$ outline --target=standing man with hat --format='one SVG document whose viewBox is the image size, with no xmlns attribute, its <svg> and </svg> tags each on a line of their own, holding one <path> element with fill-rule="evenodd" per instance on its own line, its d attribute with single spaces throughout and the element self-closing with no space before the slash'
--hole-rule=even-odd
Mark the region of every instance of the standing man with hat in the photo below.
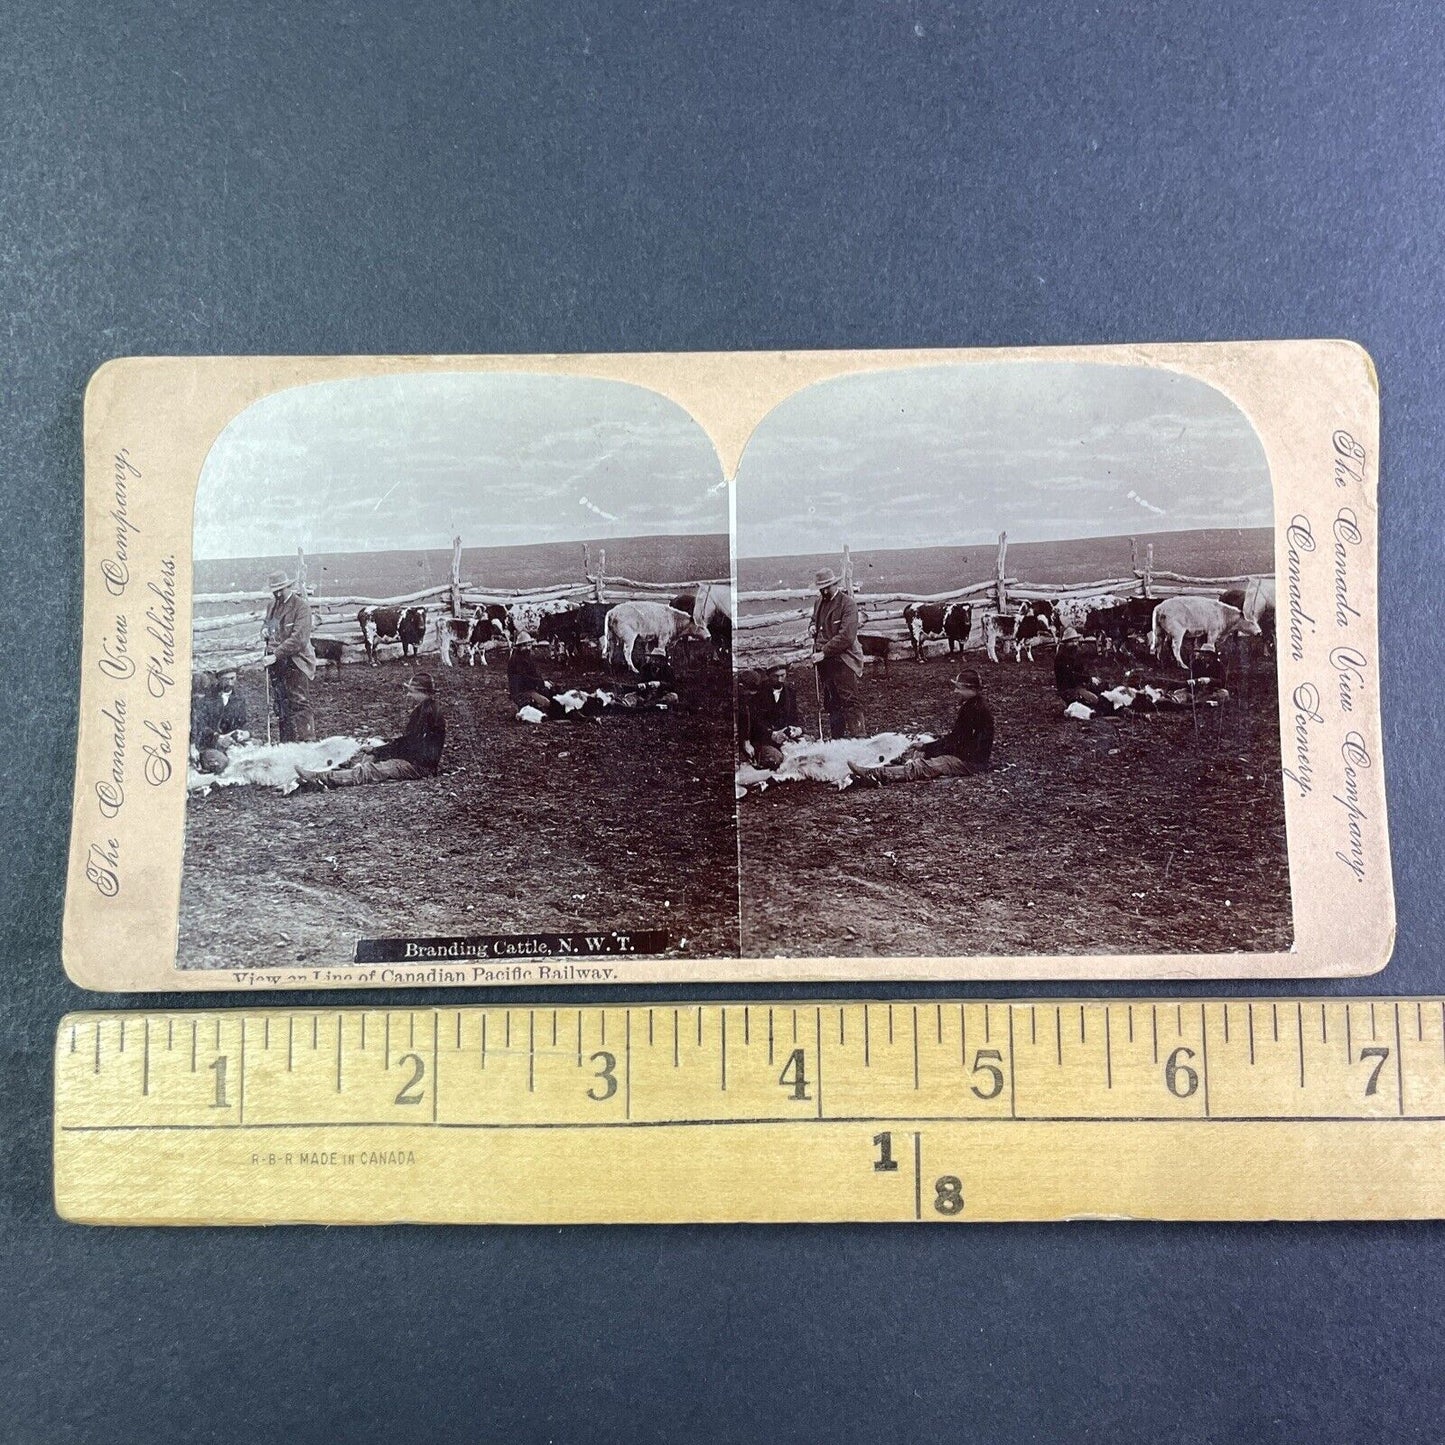
<svg viewBox="0 0 1445 1445">
<path fill-rule="evenodd" d="M 923 746 L 914 756 L 892 766 L 865 768 L 849 762 L 850 771 L 859 782 L 877 786 L 898 783 L 968 776 L 988 770 L 994 734 L 994 717 L 981 695 L 981 679 L 977 670 L 965 670 L 950 684 L 961 701 L 952 730 L 947 735 Z"/>
<path fill-rule="evenodd" d="M 316 673 L 317 659 L 311 644 L 312 619 L 309 604 L 296 587 L 296 579 L 281 570 L 268 575 L 267 586 L 273 595 L 263 623 L 264 654 L 261 664 L 268 669 L 275 707 L 280 720 L 280 741 L 314 741 L 315 726 L 309 703 L 309 686 Z"/>
<path fill-rule="evenodd" d="M 858 688 L 864 665 L 864 655 L 858 639 L 859 621 L 857 605 L 849 590 L 842 587 L 835 572 L 828 567 L 815 573 L 815 585 L 821 594 L 813 610 L 811 627 L 814 641 L 812 657 L 823 707 L 828 712 L 831 737 L 838 738 L 863 735 L 864 727 Z"/>
<path fill-rule="evenodd" d="M 363 749 L 351 765 L 326 772 L 316 772 L 298 769 L 298 778 L 305 789 L 314 790 L 388 782 L 416 780 L 434 775 L 438 769 L 445 741 L 445 720 L 435 695 L 435 684 L 430 672 L 415 672 L 404 685 L 407 697 L 414 705 L 401 736 L 373 750 Z"/>
</svg>

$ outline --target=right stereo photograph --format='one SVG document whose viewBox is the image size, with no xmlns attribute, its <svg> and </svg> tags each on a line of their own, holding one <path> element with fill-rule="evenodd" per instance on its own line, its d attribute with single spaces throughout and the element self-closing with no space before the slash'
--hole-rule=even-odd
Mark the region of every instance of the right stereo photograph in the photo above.
<svg viewBox="0 0 1445 1445">
<path fill-rule="evenodd" d="M 736 684 L 742 951 L 748 957 L 909 957 L 1288 952 L 1293 934 L 1277 672 L 1274 497 L 1265 449 L 1249 418 L 1215 386 L 1151 366 L 1023 361 L 871 371 L 806 386 L 767 414 L 747 444 L 736 473 Z"/>
</svg>

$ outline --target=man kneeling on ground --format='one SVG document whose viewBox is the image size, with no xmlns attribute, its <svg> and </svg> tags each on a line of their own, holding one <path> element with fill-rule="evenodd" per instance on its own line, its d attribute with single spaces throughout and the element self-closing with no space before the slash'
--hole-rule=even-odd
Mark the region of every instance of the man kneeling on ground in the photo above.
<svg viewBox="0 0 1445 1445">
<path fill-rule="evenodd" d="M 214 774 L 222 773 L 228 764 L 230 747 L 249 740 L 247 708 L 237 686 L 237 669 L 227 666 L 216 673 L 213 687 L 202 687 L 199 697 L 193 687 L 191 734 L 193 757 L 199 771 Z"/>
<path fill-rule="evenodd" d="M 747 698 L 744 716 L 744 739 L 751 745 L 753 762 L 758 768 L 771 771 L 780 767 L 783 761 L 782 746 L 785 741 L 802 736 L 795 690 L 787 681 L 787 666 L 782 663 L 777 663 L 767 669 L 761 685 Z"/>
<path fill-rule="evenodd" d="M 876 786 L 888 784 L 968 776 L 988 770 L 994 734 L 994 716 L 981 696 L 981 680 L 977 670 L 966 670 L 950 684 L 961 700 L 953 728 L 947 735 L 920 748 L 916 754 L 892 766 L 865 768 L 849 761 L 850 770 L 858 781 Z"/>
<path fill-rule="evenodd" d="M 1089 662 L 1082 649 L 1080 635 L 1074 627 L 1064 629 L 1057 651 L 1055 662 L 1055 684 L 1058 695 L 1065 705 L 1079 703 L 1098 711 L 1106 705 L 1101 703 L 1102 681 L 1090 673 Z"/>
<path fill-rule="evenodd" d="M 525 630 L 516 635 L 508 662 L 507 677 L 509 695 L 513 704 L 518 707 L 531 706 L 546 715 L 551 715 L 554 686 L 544 678 L 533 652 L 533 638 Z"/>
<path fill-rule="evenodd" d="M 400 737 L 373 750 L 364 749 L 350 766 L 325 772 L 314 772 L 297 769 L 302 788 L 314 790 L 385 782 L 415 780 L 434 775 L 438 769 L 445 739 L 445 719 L 436 700 L 434 680 L 428 672 L 417 672 L 404 684 L 407 696 L 414 706 Z"/>
</svg>

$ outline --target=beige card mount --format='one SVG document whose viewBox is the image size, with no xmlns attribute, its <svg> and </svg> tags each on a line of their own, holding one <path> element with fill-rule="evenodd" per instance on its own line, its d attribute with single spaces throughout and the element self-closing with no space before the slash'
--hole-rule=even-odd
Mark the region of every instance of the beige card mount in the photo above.
<svg viewBox="0 0 1445 1445">
<path fill-rule="evenodd" d="M 1279 978 L 1373 973 L 1390 957 L 1394 925 L 1381 755 L 1377 644 L 1378 388 L 1369 357 L 1351 342 L 1304 341 L 1013 350 L 478 357 L 122 358 L 97 372 L 86 396 L 85 606 L 79 736 L 63 958 L 77 983 L 106 990 L 772 980 Z"/>
</svg>

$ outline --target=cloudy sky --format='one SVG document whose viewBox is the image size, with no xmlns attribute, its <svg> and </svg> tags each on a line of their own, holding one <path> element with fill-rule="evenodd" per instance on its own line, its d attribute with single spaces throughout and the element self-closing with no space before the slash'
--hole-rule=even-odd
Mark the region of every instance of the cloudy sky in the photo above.
<svg viewBox="0 0 1445 1445">
<path fill-rule="evenodd" d="M 988 543 L 1004 530 L 1017 542 L 1195 529 L 1273 525 L 1272 494 L 1264 451 L 1250 423 L 1224 395 L 1203 383 L 1153 369 L 1061 363 L 997 363 L 868 374 L 815 385 L 785 401 L 762 422 L 744 452 L 736 482 L 737 554 L 741 557 L 786 556 L 838 550 L 845 542 L 855 550 Z"/>
<path fill-rule="evenodd" d="M 644 389 L 605 380 L 518 374 L 438 374 L 368 378 L 296 387 L 265 398 L 237 417 L 217 439 L 202 470 L 195 510 L 194 556 L 201 558 L 275 556 L 303 547 L 309 553 L 445 548 L 459 534 L 466 546 L 499 546 L 625 536 L 728 531 L 728 498 L 713 446 L 684 410 Z"/>
</svg>

